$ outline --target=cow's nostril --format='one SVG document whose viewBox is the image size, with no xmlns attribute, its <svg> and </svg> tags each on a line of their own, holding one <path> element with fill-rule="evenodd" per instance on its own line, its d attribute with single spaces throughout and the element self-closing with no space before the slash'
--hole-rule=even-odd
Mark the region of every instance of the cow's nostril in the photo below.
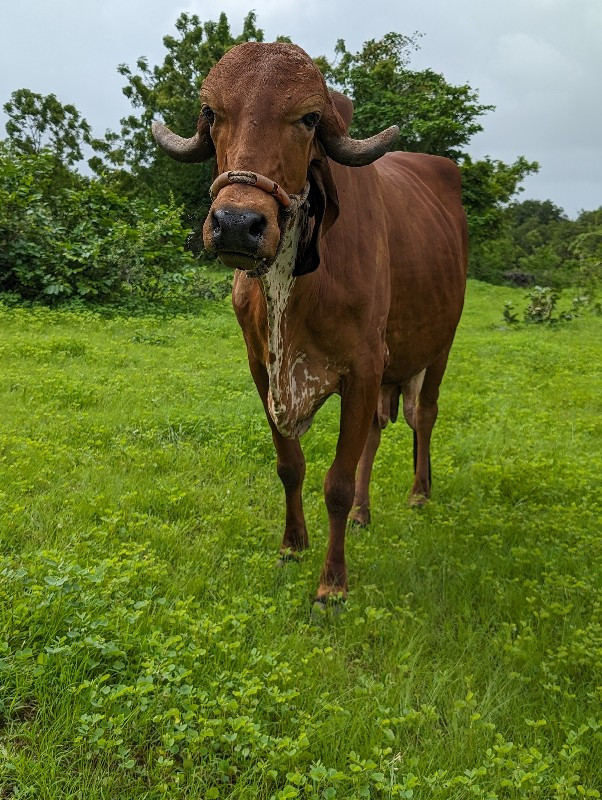
<svg viewBox="0 0 602 800">
<path fill-rule="evenodd" d="M 252 221 L 249 228 L 249 232 L 252 237 L 258 239 L 262 236 L 266 228 L 267 224 L 267 220 L 262 216 L 256 215 L 252 215 L 258 217 Z"/>
<path fill-rule="evenodd" d="M 214 234 L 218 233 L 220 229 L 220 220 L 218 215 L 219 211 L 218 213 L 212 213 L 211 216 L 211 227 Z"/>
</svg>

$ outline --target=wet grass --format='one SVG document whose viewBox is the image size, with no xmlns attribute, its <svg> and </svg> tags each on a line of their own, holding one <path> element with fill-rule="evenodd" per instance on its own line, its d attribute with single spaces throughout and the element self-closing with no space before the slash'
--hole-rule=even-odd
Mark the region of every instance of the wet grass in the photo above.
<svg viewBox="0 0 602 800">
<path fill-rule="evenodd" d="M 303 441 L 308 463 L 305 497 L 312 547 L 300 563 L 275 568 L 284 510 L 270 439 L 246 364 L 244 349 L 228 300 L 206 303 L 197 314 L 126 316 L 16 308 L 0 312 L 0 797 L 77 798 L 516 798 L 597 797 L 602 781 L 601 453 L 602 319 L 589 314 L 564 326 L 509 329 L 500 320 L 504 300 L 520 303 L 523 293 L 473 283 L 444 383 L 433 448 L 434 496 L 427 508 L 412 511 L 405 504 L 411 480 L 411 433 L 399 423 L 387 430 L 374 468 L 372 526 L 347 536 L 351 592 L 345 615 L 312 620 L 309 612 L 325 547 L 327 523 L 321 485 L 336 442 L 337 400 L 330 400 Z"/>
</svg>

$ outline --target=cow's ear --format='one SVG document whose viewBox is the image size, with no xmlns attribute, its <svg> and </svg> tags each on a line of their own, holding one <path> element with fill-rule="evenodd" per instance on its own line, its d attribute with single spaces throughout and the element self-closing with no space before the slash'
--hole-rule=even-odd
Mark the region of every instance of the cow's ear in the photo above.
<svg viewBox="0 0 602 800">
<path fill-rule="evenodd" d="M 313 226 L 308 225 L 312 229 L 300 240 L 293 276 L 299 276 L 313 272 L 320 264 L 320 239 L 337 219 L 339 212 L 338 197 L 336 187 L 327 158 L 321 154 L 311 161 L 308 170 L 308 179 L 310 184 L 309 199 L 309 217 L 313 219 Z"/>
</svg>

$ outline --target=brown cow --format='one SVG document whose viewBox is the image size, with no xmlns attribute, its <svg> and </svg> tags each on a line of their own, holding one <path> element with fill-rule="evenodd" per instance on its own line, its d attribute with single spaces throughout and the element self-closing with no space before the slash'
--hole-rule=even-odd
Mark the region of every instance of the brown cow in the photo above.
<svg viewBox="0 0 602 800">
<path fill-rule="evenodd" d="M 321 75 L 305 52 L 292 44 L 245 43 L 230 50 L 210 72 L 202 87 L 198 132 L 184 140 L 156 122 L 152 129 L 159 146 L 178 161 L 198 161 L 216 157 L 217 178 L 212 188 L 213 204 L 204 226 L 204 245 L 235 271 L 232 302 L 246 342 L 250 368 L 268 418 L 277 455 L 277 470 L 286 494 L 286 524 L 280 553 L 292 555 L 309 546 L 301 496 L 306 463 L 298 439 L 310 426 L 315 412 L 333 392 L 341 395 L 340 431 L 334 460 L 323 485 L 330 526 L 328 550 L 317 595 L 319 603 L 348 592 L 344 545 L 347 517 L 363 525 L 370 521 L 368 483 L 382 428 L 396 418 L 401 394 L 405 419 L 415 433 L 415 477 L 409 501 L 420 505 L 430 494 L 430 437 L 437 414 L 438 391 L 463 305 L 467 257 L 466 217 L 461 204 L 460 172 L 452 162 L 439 157 L 399 152 L 384 154 L 398 133 L 395 127 L 364 141 L 352 140 L 347 133 L 353 106 L 343 95 L 330 94 Z"/>
</svg>

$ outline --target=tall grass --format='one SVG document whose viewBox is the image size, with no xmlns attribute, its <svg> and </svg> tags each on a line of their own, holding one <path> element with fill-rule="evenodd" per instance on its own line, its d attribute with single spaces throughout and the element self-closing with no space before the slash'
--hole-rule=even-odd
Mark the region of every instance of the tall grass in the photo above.
<svg viewBox="0 0 602 800">
<path fill-rule="evenodd" d="M 503 301 L 521 294 L 471 282 L 465 312 L 444 381 L 433 447 L 434 499 L 422 511 L 406 507 L 411 477 L 411 433 L 400 423 L 387 430 L 374 468 L 371 528 L 347 535 L 351 593 L 346 613 L 337 619 L 311 619 L 310 608 L 325 547 L 327 520 L 322 499 L 322 479 L 333 455 L 337 429 L 337 400 L 327 402 L 303 442 L 309 465 L 304 495 L 312 547 L 300 563 L 275 568 L 283 518 L 283 502 L 268 430 L 246 364 L 244 346 L 227 301 L 207 303 L 199 313 L 176 316 L 105 317 L 92 312 L 0 309 L 0 797 L 63 798 L 525 798 L 597 797 L 602 781 L 601 453 L 602 319 L 587 315 L 559 328 L 509 329 L 500 322 Z"/>
</svg>

